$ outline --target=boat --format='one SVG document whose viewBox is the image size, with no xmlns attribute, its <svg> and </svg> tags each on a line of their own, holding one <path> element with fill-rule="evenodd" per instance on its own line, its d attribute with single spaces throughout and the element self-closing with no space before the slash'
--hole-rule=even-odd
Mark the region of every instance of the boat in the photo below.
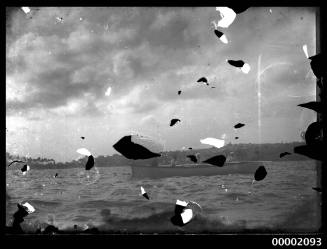
<svg viewBox="0 0 327 249">
<path fill-rule="evenodd" d="M 132 178 L 157 178 L 178 177 L 201 176 L 223 175 L 234 174 L 254 174 L 257 169 L 263 163 L 260 161 L 251 161 L 237 162 L 233 162 L 226 162 L 223 167 L 219 167 L 208 164 L 191 164 L 173 165 L 175 166 L 167 165 L 163 165 L 155 167 L 147 166 L 131 166 L 132 170 Z"/>
</svg>

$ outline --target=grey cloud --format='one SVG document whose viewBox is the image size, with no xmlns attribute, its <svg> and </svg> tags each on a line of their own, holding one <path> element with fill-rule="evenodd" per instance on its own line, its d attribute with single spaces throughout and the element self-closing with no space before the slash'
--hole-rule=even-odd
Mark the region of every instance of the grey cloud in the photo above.
<svg viewBox="0 0 327 249">
<path fill-rule="evenodd" d="M 101 100 L 108 85 L 112 86 L 115 98 L 123 96 L 136 85 L 148 82 L 153 82 L 154 87 L 142 94 L 142 99 L 149 98 L 148 102 L 141 103 L 132 107 L 135 112 L 144 112 L 155 108 L 159 104 L 165 101 L 173 101 L 202 98 L 222 99 L 232 93 L 245 94 L 246 89 L 236 88 L 243 81 L 249 81 L 249 76 L 231 74 L 231 68 L 224 62 L 225 57 L 233 59 L 248 59 L 253 70 L 255 70 L 254 47 L 261 47 L 260 42 L 266 42 L 268 38 L 273 37 L 273 31 L 283 26 L 287 20 L 280 20 L 274 23 L 266 22 L 258 23 L 256 15 L 264 15 L 257 9 L 248 14 L 240 15 L 236 21 L 225 33 L 231 35 L 232 41 L 228 46 L 222 46 L 214 35 L 210 33 L 210 20 L 219 14 L 214 9 L 208 13 L 208 9 L 150 8 L 106 8 L 56 9 L 46 8 L 38 13 L 30 23 L 19 20 L 28 32 L 34 32 L 38 39 L 28 51 L 24 50 L 14 58 L 7 58 L 7 75 L 12 73 L 16 70 L 28 73 L 36 71 L 29 79 L 31 86 L 40 90 L 22 103 L 7 102 L 7 109 L 14 110 L 34 108 L 53 108 L 65 105 L 70 99 L 83 98 L 84 93 L 88 93 L 92 98 L 86 98 L 85 101 Z M 176 71 L 185 66 L 205 65 L 208 61 L 220 69 L 212 72 L 218 77 L 215 90 L 196 84 L 197 77 L 202 77 L 199 71 L 177 76 Z M 51 60 L 37 61 L 29 61 L 28 58 L 33 58 L 32 53 L 43 49 L 52 51 Z M 72 33 L 77 30 L 86 31 L 91 29 L 95 31 L 74 47 L 69 48 L 69 37 L 78 41 L 79 33 Z M 296 76 L 285 72 L 281 75 L 271 76 L 270 81 L 278 83 L 286 79 L 290 82 L 290 76 L 296 81 L 302 77 L 302 72 Z M 149 28 L 157 21 L 157 16 L 159 12 L 168 18 L 160 28 Z M 47 20 L 57 15 L 62 9 L 65 23 L 54 25 L 52 20 Z M 183 84 L 195 84 L 195 88 L 183 89 L 182 95 L 178 96 L 177 92 Z M 105 39 L 105 32 L 117 36 L 117 42 L 111 42 Z M 95 113 L 103 113 L 91 104 L 84 112 Z M 115 61 L 117 53 L 123 53 L 122 58 Z M 211 51 L 205 55 L 201 59 L 201 51 Z M 114 74 L 115 64 L 118 69 L 118 74 Z M 42 39 L 44 43 L 42 47 L 38 47 Z M 83 22 L 79 21 L 79 16 L 83 17 Z M 128 37 L 128 29 L 132 32 Z M 257 31 L 253 38 L 253 30 Z M 166 71 L 172 72 L 165 76 Z M 108 30 L 103 29 L 108 24 Z M 74 77 L 79 79 L 73 82 Z M 225 84 L 234 84 L 230 86 Z"/>
</svg>

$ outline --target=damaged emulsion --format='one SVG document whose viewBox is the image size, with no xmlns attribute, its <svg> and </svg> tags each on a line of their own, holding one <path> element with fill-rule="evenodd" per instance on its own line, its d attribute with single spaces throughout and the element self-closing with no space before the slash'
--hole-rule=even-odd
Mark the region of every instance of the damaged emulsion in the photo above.
<svg viewBox="0 0 327 249">
<path fill-rule="evenodd" d="M 322 124 L 319 122 L 315 122 L 309 125 L 305 134 L 306 145 L 295 147 L 293 152 L 305 155 L 315 159 L 322 160 L 323 156 L 322 149 Z M 116 144 L 112 145 L 115 149 L 128 159 L 145 159 L 162 156 L 161 154 L 152 152 L 152 151 L 132 140 L 132 135 L 122 137 Z M 171 218 L 171 222 L 177 226 L 183 226 L 190 222 L 195 216 L 194 202 L 177 201 L 175 207 L 175 215 Z M 24 204 L 17 204 L 19 210 L 13 214 L 14 219 L 12 228 L 15 233 L 24 233 L 20 226 L 28 214 L 32 213 L 36 210 L 27 202 Z M 326 70 L 322 65 L 326 58 L 323 54 L 319 54 L 309 58 L 312 69 L 317 78 L 326 77 Z M 228 8 L 232 10 L 235 15 L 243 12 L 250 7 L 234 6 L 230 7 L 217 7 L 217 10 L 224 12 L 226 17 L 232 12 Z M 217 155 L 202 162 L 211 164 L 220 167 L 224 166 L 227 158 L 223 155 Z M 227 60 L 229 64 L 240 69 L 245 73 L 249 73 L 250 66 L 242 60 Z M 323 109 L 322 103 L 318 102 L 309 102 L 298 106 L 310 109 L 321 113 Z M 224 147 L 224 140 L 209 138 L 200 141 L 201 143 L 210 144 L 218 148 Z M 267 174 L 265 166 L 260 166 L 256 171 L 253 178 L 257 181 L 263 180 Z M 85 166 L 85 170 L 91 170 L 94 166 L 94 157 L 88 152 L 88 160 Z M 44 231 L 45 234 L 54 234 L 60 232 L 55 226 L 49 225 Z M 224 43 L 228 43 L 227 39 L 223 32 L 215 29 L 216 36 Z M 196 155 L 186 155 L 191 161 L 197 163 L 198 159 Z M 147 200 L 151 199 L 141 185 L 141 193 Z M 208 81 L 204 76 L 197 81 L 209 85 Z M 220 26 L 226 28 L 231 24 L 236 17 L 232 15 L 230 23 Z M 170 126 L 175 125 L 181 119 L 171 119 Z M 25 164 L 21 170 L 23 173 L 29 171 L 29 166 Z M 245 125 L 239 122 L 233 127 L 237 129 Z M 288 152 L 284 152 L 280 154 L 280 158 L 292 154 Z M 31 11 L 27 6 L 22 8 L 26 14 Z M 60 22 L 64 22 L 62 17 L 55 18 Z M 312 188 L 321 193 L 321 188 Z M 320 81 L 319 88 L 323 86 Z M 22 161 L 13 161 L 18 162 L 26 163 Z M 178 91 L 179 96 L 182 91 Z M 59 175 L 56 173 L 55 178 Z M 80 138 L 85 140 L 85 137 Z"/>
</svg>

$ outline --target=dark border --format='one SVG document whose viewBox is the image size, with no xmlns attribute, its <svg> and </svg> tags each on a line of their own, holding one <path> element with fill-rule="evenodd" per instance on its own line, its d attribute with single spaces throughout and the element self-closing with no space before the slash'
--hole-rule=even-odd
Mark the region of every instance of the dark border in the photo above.
<svg viewBox="0 0 327 249">
<path fill-rule="evenodd" d="M 80 243 L 88 243 L 93 242 L 89 245 L 100 245 L 100 243 L 105 246 L 120 246 L 125 243 L 138 242 L 140 247 L 155 238 L 155 244 L 151 243 L 148 245 L 158 245 L 158 243 L 170 242 L 170 246 L 174 246 L 174 242 L 181 242 L 189 244 L 206 241 L 203 246 L 207 246 L 211 245 L 215 247 L 220 247 L 222 243 L 228 246 L 241 244 L 242 245 L 259 245 L 264 248 L 268 247 L 272 247 L 271 240 L 274 237 L 320 237 L 324 238 L 322 242 L 326 245 L 326 214 L 322 211 L 322 226 L 320 232 L 322 232 L 315 235 L 311 234 L 252 234 L 234 234 L 204 235 L 148 235 L 97 235 L 87 236 L 83 235 L 77 236 L 67 235 L 51 236 L 51 243 L 55 244 L 60 241 L 65 242 L 72 241 L 76 238 Z M 196 3 L 178 0 L 170 3 L 157 1 L 142 1 L 141 3 L 125 2 L 116 0 L 106 1 L 101 1 L 93 0 L 92 6 L 162 6 L 214 6 L 218 4 L 211 1 L 199 1 Z M 320 7 L 317 16 L 317 31 L 320 30 L 317 34 L 317 53 L 322 52 L 326 53 L 326 44 L 327 46 L 326 35 L 327 28 L 326 21 L 326 7 Z M 295 4 L 298 6 L 321 6 L 321 1 L 315 0 L 304 3 L 293 2 L 277 1 L 270 0 L 258 4 L 258 1 L 247 1 L 253 6 L 287 6 L 291 6 Z M 44 242 L 50 242 L 48 236 L 28 235 L 22 235 L 18 236 L 12 235 L 7 235 L 6 238 L 12 242 L 18 241 L 23 242 L 34 242 L 37 240 Z M 326 181 L 321 180 L 326 178 L 326 162 L 316 164 L 322 169 L 318 173 L 322 188 L 326 190 Z M 46 3 L 47 6 L 78 6 L 73 4 L 69 4 L 65 1 L 58 1 L 48 0 Z M 45 6 L 43 1 L 36 0 L 34 1 L 24 1 L 24 6 Z M 0 92 L 3 96 L 4 103 L 1 107 L 4 114 L 6 113 L 5 107 L 5 82 Z M 1 183 L 4 188 L 6 182 L 4 162 L 0 174 L 3 177 Z M 326 192 L 322 191 L 322 210 L 326 210 Z M 12 7 L 22 5 L 22 1 L 13 1 L 6 5 Z M 1 223 L 5 225 L 5 207 L 0 207 L 4 212 L 1 218 Z M 5 135 L 6 120 L 4 115 L 3 127 L 0 131 Z M 5 17 L 7 13 L 5 8 L 1 8 L 1 15 Z M 2 22 L 4 33 L 6 35 L 6 21 Z M 228 1 L 219 1 L 219 5 L 222 5 Z M 323 118 L 326 119 L 326 113 L 317 119 Z M 79 3 L 79 6 L 88 6 L 81 3 Z M 321 100 L 326 100 L 325 94 Z M 324 127 L 324 134 L 326 134 L 326 127 Z M 320 89 L 317 88 L 317 97 Z M 2 65 L 6 65 L 5 59 Z M 4 197 L 4 191 L 2 191 L 2 197 Z M 5 138 L 3 144 L 5 149 Z M 4 82 L 6 81 L 4 76 Z M 48 243 L 44 245 L 48 246 Z"/>
</svg>

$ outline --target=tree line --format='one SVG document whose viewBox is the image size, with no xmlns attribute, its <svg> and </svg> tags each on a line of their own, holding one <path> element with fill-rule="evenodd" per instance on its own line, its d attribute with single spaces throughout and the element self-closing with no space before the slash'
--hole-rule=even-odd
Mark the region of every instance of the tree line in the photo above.
<svg viewBox="0 0 327 249">
<path fill-rule="evenodd" d="M 101 155 L 95 158 L 95 166 L 98 167 L 125 166 L 148 166 L 169 165 L 173 159 L 177 165 L 182 164 L 194 164 L 186 155 L 194 155 L 198 153 L 199 157 L 199 163 L 215 155 L 226 155 L 227 160 L 236 161 L 292 161 L 313 160 L 305 156 L 293 153 L 293 148 L 300 145 L 304 144 L 304 142 L 293 142 L 291 143 L 276 143 L 254 144 L 249 143 L 243 144 L 228 144 L 219 149 L 215 148 L 183 150 L 177 151 L 168 151 L 162 152 L 160 157 L 142 160 L 130 160 L 119 154 L 114 154 L 110 156 L 105 156 Z M 14 160 L 22 160 L 27 162 L 32 167 L 38 169 L 53 169 L 82 167 L 86 164 L 87 156 L 78 160 L 73 160 L 69 162 L 63 162 L 56 163 L 54 159 L 40 158 L 30 158 L 15 156 L 7 152 L 6 153 L 7 165 Z M 280 159 L 280 154 L 284 152 L 288 152 L 292 155 L 287 155 L 281 158 Z"/>
</svg>

